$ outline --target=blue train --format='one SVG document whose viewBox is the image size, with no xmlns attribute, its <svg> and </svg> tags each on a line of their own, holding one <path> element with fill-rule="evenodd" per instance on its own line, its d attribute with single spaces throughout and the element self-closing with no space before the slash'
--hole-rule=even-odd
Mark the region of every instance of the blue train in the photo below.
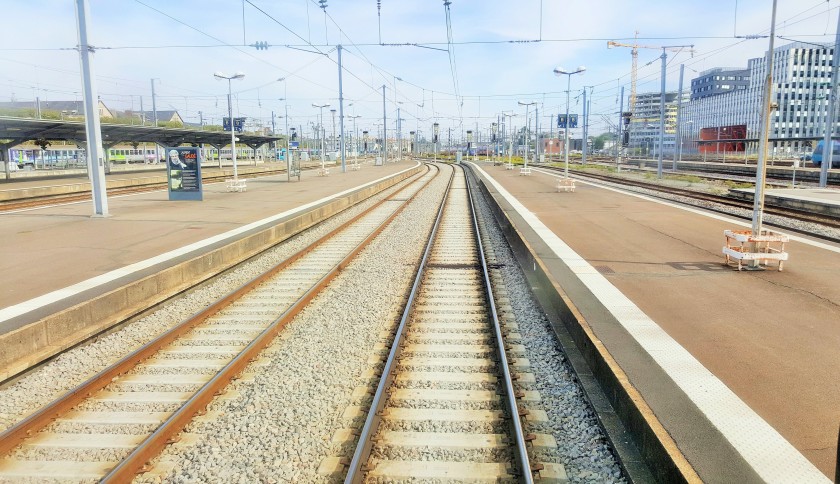
<svg viewBox="0 0 840 484">
<path fill-rule="evenodd" d="M 816 167 L 820 167 L 822 163 L 824 145 L 824 141 L 819 141 L 812 155 L 811 160 Z M 840 141 L 836 140 L 832 140 L 832 164 L 831 168 L 835 168 L 840 167 Z"/>
</svg>

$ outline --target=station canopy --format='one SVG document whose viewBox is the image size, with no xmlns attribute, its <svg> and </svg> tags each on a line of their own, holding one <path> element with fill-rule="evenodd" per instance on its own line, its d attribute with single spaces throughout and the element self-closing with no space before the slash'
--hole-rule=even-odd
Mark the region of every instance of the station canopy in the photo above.
<svg viewBox="0 0 840 484">
<path fill-rule="evenodd" d="M 230 131 L 218 131 L 109 124 L 102 123 L 101 128 L 103 147 L 107 149 L 121 143 L 129 144 L 146 142 L 169 146 L 208 144 L 215 147 L 222 147 L 230 143 Z M 26 119 L 0 116 L 0 143 L 7 146 L 12 146 L 29 141 L 40 144 L 51 141 L 70 141 L 82 146 L 86 141 L 85 123 L 74 121 L 44 120 Z M 237 141 L 255 149 L 267 143 L 280 140 L 278 136 L 265 136 L 236 133 Z"/>
</svg>

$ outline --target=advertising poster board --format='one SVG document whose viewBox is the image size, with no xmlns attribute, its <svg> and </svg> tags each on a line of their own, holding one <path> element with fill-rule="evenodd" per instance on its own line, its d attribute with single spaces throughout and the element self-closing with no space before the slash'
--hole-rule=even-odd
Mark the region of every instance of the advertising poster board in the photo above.
<svg viewBox="0 0 840 484">
<path fill-rule="evenodd" d="M 166 149 L 169 200 L 203 200 L 203 193 L 201 175 L 201 156 L 199 147 L 171 147 Z"/>
</svg>

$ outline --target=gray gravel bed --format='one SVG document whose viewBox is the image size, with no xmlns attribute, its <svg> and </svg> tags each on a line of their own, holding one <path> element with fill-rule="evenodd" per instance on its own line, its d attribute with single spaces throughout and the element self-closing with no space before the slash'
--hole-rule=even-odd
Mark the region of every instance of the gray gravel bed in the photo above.
<svg viewBox="0 0 840 484">
<path fill-rule="evenodd" d="M 97 462 L 95 461 L 116 462 L 122 459 L 130 453 L 131 449 L 121 449 L 107 448 L 103 449 L 89 448 L 54 448 L 40 447 L 36 448 L 28 447 L 23 447 L 11 452 L 10 457 L 14 459 L 34 461 L 34 460 L 57 461 Z"/>
<path fill-rule="evenodd" d="M 616 183 L 606 182 L 599 180 L 595 183 L 603 184 L 640 194 L 653 196 L 706 209 L 713 209 L 741 217 L 752 217 L 752 210 L 746 209 L 740 209 L 706 201 L 698 200 L 687 197 L 669 194 L 653 190 L 635 187 L 630 187 Z M 765 213 L 763 217 L 764 225 L 776 226 L 782 229 L 792 229 L 834 238 L 840 238 L 840 229 L 833 229 L 816 224 Z M 716 192 L 715 190 L 703 189 L 702 191 Z M 644 180 L 650 182 L 655 180 L 646 179 Z"/>
<path fill-rule="evenodd" d="M 495 462 L 514 462 L 515 460 L 510 448 L 474 449 L 447 449 L 416 447 L 407 447 L 384 445 L 373 445 L 371 453 L 372 458 L 386 460 L 433 461 L 480 462 L 490 463 Z"/>
<path fill-rule="evenodd" d="M 549 433 L 556 439 L 558 446 L 556 452 L 544 454 L 549 461 L 561 463 L 565 466 L 570 482 L 625 482 L 621 476 L 620 468 L 606 438 L 598 424 L 593 411 L 589 406 L 577 381 L 557 342 L 549 322 L 529 290 L 530 285 L 525 278 L 484 201 L 477 204 L 478 215 L 484 219 L 501 273 L 515 318 L 531 365 L 529 372 L 534 374 L 537 383 L 530 385 L 516 385 L 521 388 L 539 390 L 541 398 L 540 407 L 548 413 L 549 423 L 535 426 L 531 422 L 526 422 L 526 428 Z"/>
<path fill-rule="evenodd" d="M 398 408 L 435 409 L 466 410 L 502 410 L 502 401 L 465 401 L 451 400 L 453 401 L 426 399 L 419 398 L 417 399 L 409 399 L 391 400 L 388 407 Z"/>
<path fill-rule="evenodd" d="M 157 311 L 112 333 L 98 338 L 92 342 L 64 353 L 14 383 L 0 390 L 0 429 L 4 429 L 91 376 L 128 352 L 140 346 L 195 313 L 196 308 L 204 307 L 288 257 L 383 198 L 390 196 L 396 189 L 390 189 L 349 209 L 330 220 L 288 239 L 258 258 L 233 270 L 209 284 L 167 303 Z M 181 373 L 176 371 L 161 370 L 160 373 Z M 193 370 L 189 373 L 203 373 Z"/>
<path fill-rule="evenodd" d="M 153 403 L 125 402 L 103 401 L 85 401 L 73 410 L 85 411 L 120 412 L 175 412 L 182 404 L 161 402 Z"/>
<path fill-rule="evenodd" d="M 109 390 L 113 391 L 128 392 L 194 392 L 199 390 L 202 385 L 196 384 L 189 384 L 143 383 L 121 382 L 118 381 L 110 386 Z"/>
<path fill-rule="evenodd" d="M 391 420 L 386 417 L 382 421 L 380 429 L 396 431 L 425 432 L 488 433 L 509 434 L 509 426 L 503 418 L 495 422 L 479 421 L 441 421 L 437 420 L 417 421 L 403 421 Z"/>
<path fill-rule="evenodd" d="M 263 356 L 270 364 L 245 370 L 256 373 L 253 381 L 237 381 L 230 387 L 241 394 L 236 400 L 215 400 L 208 409 L 222 412 L 220 418 L 211 422 L 193 422 L 186 429 L 199 437 L 197 444 L 188 448 L 168 448 L 163 456 L 177 461 L 174 473 L 165 477 L 164 482 L 326 482 L 315 471 L 323 458 L 351 451 L 349 447 L 331 443 L 333 432 L 346 427 L 342 414 L 351 403 L 353 390 L 361 382 L 360 374 L 369 368 L 368 359 L 381 331 L 393 325 L 398 304 L 412 278 L 410 260 L 419 258 L 425 238 L 423 227 L 431 223 L 437 198 L 445 187 L 445 176 L 433 182 L 433 193 L 421 194 L 354 263 L 347 267 L 329 287 L 295 318 Z"/>
</svg>

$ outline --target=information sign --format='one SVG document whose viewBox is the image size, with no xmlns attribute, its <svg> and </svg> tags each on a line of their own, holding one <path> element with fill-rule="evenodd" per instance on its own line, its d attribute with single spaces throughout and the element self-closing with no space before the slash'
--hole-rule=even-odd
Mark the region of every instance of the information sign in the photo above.
<svg viewBox="0 0 840 484">
<path fill-rule="evenodd" d="M 234 128 L 236 132 L 244 132 L 245 117 L 240 117 L 238 118 L 234 118 Z M 223 131 L 231 131 L 230 122 L 230 117 L 223 117 Z"/>
<path fill-rule="evenodd" d="M 170 200 L 203 200 L 203 193 L 201 175 L 201 156 L 200 149 L 196 147 L 173 147 L 164 149 L 167 154 L 168 191 Z"/>
<path fill-rule="evenodd" d="M 567 128 L 567 123 L 566 116 L 565 114 L 561 114 L 557 116 L 557 124 L 558 128 Z M 570 129 L 578 127 L 578 114 L 570 114 L 568 122 Z"/>
</svg>

